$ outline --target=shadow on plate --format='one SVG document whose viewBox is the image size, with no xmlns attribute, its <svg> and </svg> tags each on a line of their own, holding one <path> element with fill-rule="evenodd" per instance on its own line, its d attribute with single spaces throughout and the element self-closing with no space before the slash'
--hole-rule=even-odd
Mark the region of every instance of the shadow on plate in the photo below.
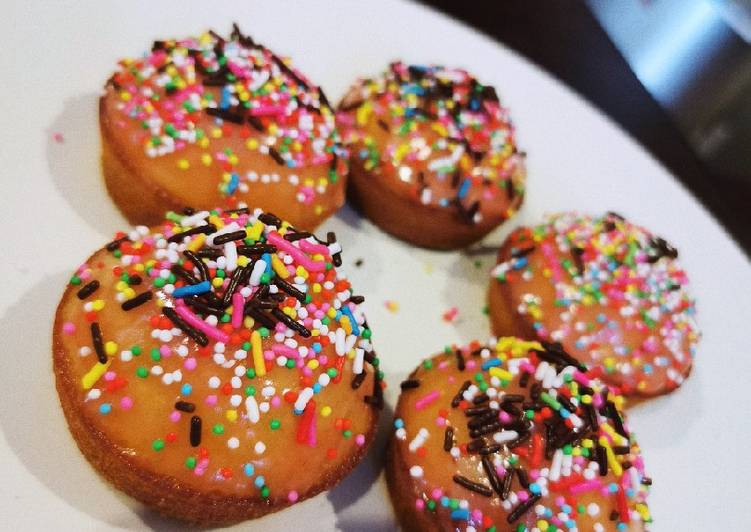
<svg viewBox="0 0 751 532">
<path fill-rule="evenodd" d="M 65 199 L 85 222 L 104 236 L 108 237 L 118 230 L 129 226 L 125 219 L 120 215 L 107 193 L 100 169 L 100 147 L 98 117 L 98 94 L 92 92 L 66 100 L 62 111 L 48 127 L 47 136 L 46 155 L 49 169 L 55 185 Z M 54 136 L 59 133 L 63 134 L 62 142 L 56 141 Z"/>
<path fill-rule="evenodd" d="M 59 298 L 69 278 L 70 273 L 60 273 L 42 279 L 0 318 L 0 335 L 3 339 L 5 355 L 0 358 L 0 401 L 5 407 L 0 410 L 0 427 L 10 448 L 27 470 L 59 498 L 95 519 L 116 526 L 133 522 L 128 499 L 102 481 L 81 455 L 68 431 L 56 392 L 52 367 L 51 342 L 51 326 Z"/>
<path fill-rule="evenodd" d="M 394 411 L 387 395 L 385 404 L 380 416 L 376 437 L 366 457 L 343 481 L 328 492 L 327 497 L 331 503 L 337 516 L 336 529 L 346 532 L 384 532 L 394 530 L 396 527 L 386 488 L 385 481 L 379 482 L 385 461 L 387 443 L 393 427 Z M 362 506 L 366 495 L 381 508 L 369 508 L 364 512 Z M 393 375 L 387 375 L 386 380 L 393 386 L 397 381 Z M 379 493 L 367 493 L 372 490 Z M 357 505 L 361 508 L 351 508 Z"/>
</svg>

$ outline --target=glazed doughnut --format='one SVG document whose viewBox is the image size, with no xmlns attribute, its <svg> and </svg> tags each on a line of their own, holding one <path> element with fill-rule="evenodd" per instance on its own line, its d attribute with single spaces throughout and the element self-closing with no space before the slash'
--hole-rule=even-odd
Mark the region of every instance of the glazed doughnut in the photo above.
<svg viewBox="0 0 751 532">
<path fill-rule="evenodd" d="M 687 275 L 677 261 L 678 252 L 663 239 L 613 213 L 593 217 L 571 213 L 552 215 L 536 227 L 519 229 L 510 236 L 500 250 L 497 266 L 492 270 L 488 304 L 494 334 L 516 334 L 539 338 L 570 354 L 590 368 L 594 375 L 617 386 L 627 395 L 653 396 L 671 391 L 683 383 L 691 368 L 700 334 L 695 322 L 695 302 L 689 294 Z"/>
<path fill-rule="evenodd" d="M 58 306 L 53 335 L 54 372 L 60 401 L 71 431 L 82 453 L 102 476 L 124 492 L 163 514 L 201 525 L 223 525 L 273 512 L 332 487 L 360 461 L 372 440 L 382 399 L 382 379 L 371 343 L 371 333 L 350 283 L 336 268 L 342 251 L 332 232 L 324 242 L 270 214 L 243 209 L 233 212 L 217 210 L 170 216 L 161 226 L 151 229 L 141 226 L 127 234 L 120 234 L 77 269 Z"/>
<path fill-rule="evenodd" d="M 456 249 L 478 240 L 514 214 L 522 202 L 525 178 L 524 155 L 517 150 L 513 126 L 493 87 L 482 85 L 466 71 L 433 66 L 409 66 L 397 61 L 380 77 L 360 81 L 351 89 L 339 105 L 337 120 L 346 143 L 351 149 L 349 194 L 365 215 L 384 230 L 399 238 L 420 246 L 439 249 Z"/>
<path fill-rule="evenodd" d="M 155 41 L 150 52 L 138 58 L 122 60 L 106 84 L 99 106 L 103 174 L 112 199 L 131 223 L 153 225 L 160 223 L 166 210 L 180 211 L 187 206 L 202 209 L 221 207 L 235 208 L 242 202 L 276 213 L 300 229 L 312 230 L 343 204 L 348 159 L 339 142 L 334 115 L 323 92 L 285 60 L 240 32 L 236 25 L 228 40 L 212 32 L 191 39 Z"/>
<path fill-rule="evenodd" d="M 448 347 L 444 353 L 425 360 L 402 385 L 387 461 L 387 477 L 392 501 L 404 530 L 483 531 L 491 530 L 536 531 L 568 530 L 591 531 L 644 531 L 651 519 L 646 500 L 651 480 L 645 474 L 643 459 L 633 434 L 629 432 L 621 409 L 624 397 L 581 371 L 560 353 L 546 352 L 539 343 L 506 337 L 459 348 Z"/>
</svg>

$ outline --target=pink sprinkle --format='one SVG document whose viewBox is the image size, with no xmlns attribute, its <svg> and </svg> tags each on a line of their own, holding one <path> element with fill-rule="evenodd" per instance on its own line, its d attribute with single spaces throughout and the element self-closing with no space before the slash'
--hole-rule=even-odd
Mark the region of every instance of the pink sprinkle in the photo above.
<svg viewBox="0 0 751 532">
<path fill-rule="evenodd" d="M 232 297 L 232 318 L 231 323 L 234 328 L 238 328 L 242 325 L 243 319 L 244 298 L 240 292 L 235 292 Z"/>
<path fill-rule="evenodd" d="M 425 504 L 423 500 L 421 499 L 416 499 L 415 501 L 415 505 L 416 509 L 420 511 L 424 510 Z"/>
<path fill-rule="evenodd" d="M 443 491 L 439 488 L 434 488 L 431 493 L 431 498 L 435 500 L 439 499 L 443 496 Z"/>
<path fill-rule="evenodd" d="M 325 270 L 326 265 L 326 261 L 314 261 L 298 248 L 282 237 L 275 231 L 270 231 L 267 236 L 267 241 L 281 250 L 291 255 L 296 262 L 297 262 L 310 272 L 321 272 Z"/>
<path fill-rule="evenodd" d="M 62 143 L 64 142 L 64 138 L 63 134 L 59 132 L 55 132 L 53 135 L 53 140 L 58 143 Z"/>
<path fill-rule="evenodd" d="M 192 370 L 196 369 L 197 365 L 197 362 L 195 358 L 191 357 L 184 360 L 184 368 L 188 370 Z"/>
<path fill-rule="evenodd" d="M 599 489 L 602 485 L 599 479 L 595 479 L 575 484 L 570 486 L 569 490 L 571 494 L 576 495 L 587 492 Z"/>
<path fill-rule="evenodd" d="M 116 375 L 114 371 L 107 371 L 104 376 L 104 380 L 107 381 L 112 381 L 115 379 Z"/>
<path fill-rule="evenodd" d="M 289 358 L 298 358 L 299 354 L 297 350 L 283 344 L 274 344 L 271 348 L 274 354 L 283 355 Z"/>
<path fill-rule="evenodd" d="M 217 396 L 212 394 L 206 397 L 205 402 L 208 405 L 213 406 L 217 404 Z"/>
<path fill-rule="evenodd" d="M 288 500 L 293 503 L 297 501 L 299 497 L 298 492 L 293 490 L 288 493 Z"/>
<path fill-rule="evenodd" d="M 170 413 L 169 417 L 170 421 L 177 423 L 181 418 L 181 415 L 179 411 L 175 410 L 174 410 Z"/>
<path fill-rule="evenodd" d="M 65 322 L 62 327 L 62 329 L 63 333 L 68 334 L 70 335 L 75 333 L 76 331 L 76 327 L 74 323 L 70 322 Z"/>
<path fill-rule="evenodd" d="M 437 390 L 433 390 L 415 402 L 415 409 L 420 410 L 424 409 L 426 407 L 437 400 L 441 393 Z"/>
<path fill-rule="evenodd" d="M 125 410 L 129 410 L 133 405 L 133 401 L 129 396 L 125 396 L 121 398 L 120 403 L 121 408 Z"/>
<path fill-rule="evenodd" d="M 357 446 L 363 446 L 365 442 L 365 436 L 362 434 L 357 434 L 355 438 L 355 442 Z"/>
<path fill-rule="evenodd" d="M 159 349 L 160 355 L 164 357 L 168 357 L 171 355 L 171 351 L 169 346 L 167 344 L 163 344 Z"/>
<path fill-rule="evenodd" d="M 271 405 L 274 407 L 279 407 L 281 403 L 281 399 L 280 396 L 276 395 L 271 399 Z"/>
<path fill-rule="evenodd" d="M 441 417 L 437 417 L 436 420 L 436 425 L 440 427 L 444 427 L 446 424 L 446 418 Z"/>
<path fill-rule="evenodd" d="M 175 310 L 177 314 L 195 328 L 203 332 L 208 336 L 215 340 L 226 344 L 229 343 L 229 336 L 218 329 L 208 324 L 187 308 L 187 307 L 183 301 L 178 299 L 175 303 Z"/>
<path fill-rule="evenodd" d="M 328 247 L 324 245 L 311 242 L 305 239 L 303 239 L 298 241 L 301 249 L 307 253 L 316 254 L 329 255 L 329 251 Z"/>
<path fill-rule="evenodd" d="M 442 316 L 443 320 L 450 323 L 455 321 L 459 313 L 459 309 L 458 308 L 454 306 L 445 311 Z"/>
</svg>

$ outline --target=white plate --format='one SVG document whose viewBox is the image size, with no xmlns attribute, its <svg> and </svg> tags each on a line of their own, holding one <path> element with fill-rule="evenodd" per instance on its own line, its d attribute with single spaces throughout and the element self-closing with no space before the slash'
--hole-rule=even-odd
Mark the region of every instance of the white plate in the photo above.
<svg viewBox="0 0 751 532">
<path fill-rule="evenodd" d="M 665 236 L 680 249 L 682 261 L 693 280 L 703 334 L 693 375 L 679 391 L 634 410 L 631 422 L 640 438 L 654 485 L 651 501 L 656 530 L 739 530 L 751 522 L 747 490 L 751 469 L 746 447 L 751 434 L 748 418 L 751 357 L 746 339 L 751 309 L 749 263 L 722 229 L 671 175 L 616 126 L 566 88 L 513 53 L 449 19 L 416 5 L 394 1 L 279 4 L 267 1 L 216 5 L 209 1 L 139 2 L 18 2 L 3 7 L 0 97 L 1 226 L 5 257 L 0 263 L 0 339 L 4 346 L 0 361 L 0 458 L 0 521 L 5 529 L 49 529 L 177 528 L 108 487 L 83 460 L 67 431 L 54 390 L 50 354 L 50 329 L 58 298 L 72 269 L 125 223 L 106 196 L 99 176 L 96 95 L 119 57 L 141 53 L 156 38 L 190 35 L 209 27 L 228 33 L 231 20 L 273 49 L 289 55 L 336 100 L 356 76 L 375 74 L 393 59 L 464 66 L 497 88 L 518 126 L 520 145 L 529 152 L 529 189 L 524 209 L 510 224 L 534 223 L 546 212 L 570 209 L 598 212 L 613 209 Z M 387 236 L 346 208 L 323 228 L 337 230 L 345 249 L 345 264 L 359 292 L 364 293 L 375 342 L 391 387 L 386 399 L 393 406 L 399 381 L 422 357 L 442 349 L 443 344 L 487 337 L 489 324 L 481 312 L 492 253 L 477 256 L 416 250 Z M 388 530 L 395 526 L 379 466 L 392 411 L 387 407 L 380 440 L 366 462 L 337 488 L 288 510 L 241 526 L 261 529 Z M 457 305 L 460 317 L 453 325 L 442 321 L 441 313 Z M 489 236 L 485 243 L 500 244 L 509 226 Z M 395 314 L 385 309 L 384 300 L 396 300 L 401 307 Z"/>
</svg>

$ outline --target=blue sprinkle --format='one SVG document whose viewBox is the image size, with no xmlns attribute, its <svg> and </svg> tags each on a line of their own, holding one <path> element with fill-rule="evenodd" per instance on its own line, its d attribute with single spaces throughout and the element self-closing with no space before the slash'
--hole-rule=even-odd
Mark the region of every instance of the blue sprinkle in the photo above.
<svg viewBox="0 0 751 532">
<path fill-rule="evenodd" d="M 239 177 L 237 173 L 233 172 L 230 179 L 229 183 L 227 184 L 226 191 L 229 195 L 235 192 L 239 185 Z"/>
<path fill-rule="evenodd" d="M 181 393 L 183 396 L 187 396 L 191 394 L 192 392 L 192 386 L 188 383 L 184 383 L 181 388 Z"/>
<path fill-rule="evenodd" d="M 182 298 L 200 294 L 208 292 L 212 289 L 209 281 L 203 281 L 203 282 L 192 285 L 181 287 L 175 289 L 172 294 L 174 298 Z"/>
<path fill-rule="evenodd" d="M 534 494 L 540 494 L 541 492 L 541 487 L 536 483 L 531 483 L 529 486 L 529 490 Z"/>
<path fill-rule="evenodd" d="M 269 273 L 270 274 L 272 269 L 271 262 L 271 258 L 270 254 L 266 253 L 261 256 L 263 260 L 266 264 L 265 273 Z"/>
<path fill-rule="evenodd" d="M 481 366 L 482 370 L 486 370 L 490 368 L 490 367 L 494 367 L 502 365 L 502 363 L 500 359 L 496 358 L 492 358 L 483 362 Z"/>
<path fill-rule="evenodd" d="M 352 328 L 352 333 L 357 336 L 359 336 L 360 332 L 357 322 L 349 307 L 345 306 L 341 308 L 342 313 L 347 315 L 350 321 Z"/>
<path fill-rule="evenodd" d="M 368 153 L 369 153 L 367 149 L 363 149 L 359 151 L 359 156 L 361 159 L 365 159 L 368 157 Z"/>
<path fill-rule="evenodd" d="M 449 505 L 450 500 L 449 499 L 447 496 L 442 496 L 440 500 L 441 505 L 444 507 L 448 507 Z"/>
<path fill-rule="evenodd" d="M 265 480 L 263 476 L 261 475 L 260 475 L 255 478 L 254 483 L 256 487 L 261 488 L 265 485 Z"/>
<path fill-rule="evenodd" d="M 596 318 L 599 323 L 605 323 L 607 320 L 607 318 L 605 314 L 603 313 L 599 313 L 601 314 L 598 314 L 597 318 Z"/>
<path fill-rule="evenodd" d="M 514 259 L 512 263 L 512 266 L 514 270 L 518 270 L 522 269 L 528 265 L 528 259 L 525 257 L 521 257 Z"/>
<path fill-rule="evenodd" d="M 112 405 L 109 403 L 102 403 L 99 407 L 99 413 L 105 415 L 110 413 L 112 409 Z"/>
<path fill-rule="evenodd" d="M 451 519 L 454 520 L 462 520 L 466 521 L 469 520 L 469 511 L 468 509 L 458 508 L 460 509 L 453 510 L 451 513 Z"/>
<path fill-rule="evenodd" d="M 314 394 L 318 394 L 319 393 L 321 389 L 321 385 L 320 384 L 316 382 L 312 387 Z"/>
<path fill-rule="evenodd" d="M 250 477 L 254 475 L 254 467 L 251 463 L 246 463 L 243 468 L 244 472 L 246 476 Z"/>
<path fill-rule="evenodd" d="M 401 418 L 397 418 L 396 420 L 395 418 L 394 424 L 395 428 L 399 429 L 404 427 L 404 423 L 402 419 Z"/>
<path fill-rule="evenodd" d="M 471 183 L 470 179 L 465 179 L 462 183 L 458 191 L 457 196 L 457 197 L 461 199 L 465 197 L 468 191 L 471 184 Z"/>
<path fill-rule="evenodd" d="M 322 349 L 322 345 L 318 342 L 316 342 L 312 344 L 312 348 L 316 353 L 320 353 Z"/>
</svg>

